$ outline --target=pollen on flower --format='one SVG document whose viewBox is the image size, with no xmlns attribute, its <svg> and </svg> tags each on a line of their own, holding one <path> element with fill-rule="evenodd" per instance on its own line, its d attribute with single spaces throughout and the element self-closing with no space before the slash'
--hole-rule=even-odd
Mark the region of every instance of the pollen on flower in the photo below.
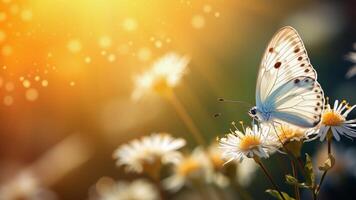
<svg viewBox="0 0 356 200">
<path fill-rule="evenodd" d="M 280 139 L 283 143 L 286 143 L 290 141 L 297 140 L 299 141 L 301 139 L 305 136 L 305 131 L 302 129 L 296 128 L 292 128 L 288 126 L 282 126 L 284 127 L 279 127 L 279 133 L 278 135 Z"/>
<path fill-rule="evenodd" d="M 339 113 L 332 111 L 334 110 L 328 110 L 330 111 L 326 111 L 322 116 L 322 124 L 326 125 L 327 126 L 338 126 L 344 122 L 345 120 L 345 118 L 341 115 Z"/>
<path fill-rule="evenodd" d="M 241 150 L 246 151 L 250 150 L 256 147 L 261 144 L 260 138 L 252 135 L 247 135 L 242 138 L 241 139 L 240 145 L 239 146 Z"/>
</svg>

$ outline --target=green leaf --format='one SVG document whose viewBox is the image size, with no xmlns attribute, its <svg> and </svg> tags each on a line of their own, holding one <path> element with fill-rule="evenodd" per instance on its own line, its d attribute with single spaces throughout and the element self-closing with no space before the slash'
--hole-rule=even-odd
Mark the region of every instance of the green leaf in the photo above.
<svg viewBox="0 0 356 200">
<path fill-rule="evenodd" d="M 300 188 L 306 188 L 308 189 L 313 188 L 305 183 L 300 183 L 295 177 L 290 175 L 286 175 L 285 177 L 286 179 L 286 183 L 294 186 L 298 186 Z"/>
<path fill-rule="evenodd" d="M 311 157 L 307 154 L 306 155 L 305 171 L 306 175 L 306 180 L 305 184 L 310 187 L 314 187 L 315 185 L 315 175 L 313 169 L 312 161 Z"/>
<path fill-rule="evenodd" d="M 288 174 L 286 175 L 285 176 L 286 182 L 291 185 L 298 185 L 299 183 L 299 181 L 293 176 Z"/>
<path fill-rule="evenodd" d="M 335 162 L 335 158 L 330 154 L 329 154 L 327 159 L 324 161 L 323 166 L 319 166 L 319 170 L 324 171 L 326 171 L 330 169 L 334 166 Z"/>
<path fill-rule="evenodd" d="M 295 200 L 294 198 L 290 197 L 287 193 L 283 192 L 282 193 L 283 197 L 285 198 L 283 199 L 282 197 L 277 190 L 267 189 L 266 192 L 270 194 L 272 196 L 279 200 L 284 200 L 284 199 L 287 200 Z"/>
</svg>

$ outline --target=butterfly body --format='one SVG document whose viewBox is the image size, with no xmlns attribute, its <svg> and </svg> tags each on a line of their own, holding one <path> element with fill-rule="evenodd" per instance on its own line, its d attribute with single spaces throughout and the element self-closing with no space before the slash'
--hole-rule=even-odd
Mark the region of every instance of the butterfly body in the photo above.
<svg viewBox="0 0 356 200">
<path fill-rule="evenodd" d="M 323 91 L 317 81 L 317 75 L 309 60 L 303 43 L 296 30 L 291 27 L 284 27 L 276 33 L 269 44 L 262 60 L 257 80 L 256 89 L 256 106 L 249 111 L 250 116 L 263 123 L 280 122 L 285 122 L 302 127 L 308 128 L 316 126 L 320 121 L 324 103 L 324 98 Z"/>
</svg>

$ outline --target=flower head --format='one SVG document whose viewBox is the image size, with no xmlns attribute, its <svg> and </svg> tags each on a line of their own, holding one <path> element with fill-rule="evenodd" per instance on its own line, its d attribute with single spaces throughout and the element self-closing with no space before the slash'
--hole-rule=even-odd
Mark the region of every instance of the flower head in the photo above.
<svg viewBox="0 0 356 200">
<path fill-rule="evenodd" d="M 192 180 L 197 181 L 209 182 L 212 178 L 213 167 L 209 159 L 204 151 L 201 147 L 197 147 L 192 153 L 183 157 L 178 163 L 174 164 L 173 169 L 173 175 L 163 180 L 163 186 L 167 189 L 172 191 L 176 191 L 183 187 L 185 184 L 189 184 Z"/>
<path fill-rule="evenodd" d="M 278 147 L 278 139 L 275 135 L 270 133 L 270 127 L 262 124 L 258 125 L 253 125 L 252 128 L 248 127 L 244 130 L 244 133 L 240 131 L 235 127 L 236 129 L 219 140 L 220 144 L 220 148 L 222 149 L 223 153 L 223 157 L 228 160 L 227 163 L 233 160 L 237 160 L 241 162 L 245 158 L 251 158 L 255 157 L 268 158 L 270 154 L 272 154 Z"/>
<path fill-rule="evenodd" d="M 318 132 L 318 136 L 319 136 L 321 141 L 323 141 L 326 137 L 328 135 L 329 131 L 331 131 L 329 137 L 333 136 L 338 142 L 340 139 L 340 135 L 342 135 L 349 138 L 354 137 L 356 137 L 356 130 L 353 128 L 356 127 L 356 119 L 350 120 L 346 119 L 348 115 L 356 106 L 356 105 L 350 107 L 346 101 L 342 101 L 339 105 L 339 100 L 336 100 L 332 109 L 330 105 L 331 104 L 327 104 L 325 109 L 322 115 L 321 124 L 320 128 Z"/>
<path fill-rule="evenodd" d="M 258 166 L 254 160 L 250 159 L 245 159 L 237 165 L 237 179 L 240 185 L 243 186 L 248 186 L 251 182 L 258 168 Z"/>
<path fill-rule="evenodd" d="M 145 94 L 149 92 L 154 92 L 159 94 L 163 94 L 167 93 L 171 89 L 178 85 L 178 84 L 186 70 L 189 60 L 187 57 L 179 55 L 175 53 L 169 53 L 158 59 L 153 65 L 152 68 L 141 75 L 135 78 L 135 88 L 133 92 L 132 97 L 134 100 L 138 100 Z"/>
<path fill-rule="evenodd" d="M 295 126 L 291 124 L 285 123 L 283 123 L 275 127 L 275 131 L 277 132 L 279 143 L 280 141 L 281 148 L 283 145 L 283 150 L 287 151 L 287 152 L 292 154 L 297 157 L 301 157 L 301 149 L 304 141 L 309 141 L 309 136 L 316 132 L 314 128 L 309 129 L 298 127 L 300 126 Z"/>
<path fill-rule="evenodd" d="M 282 126 L 277 126 L 277 128 L 278 136 L 282 143 L 284 144 L 295 141 L 303 141 L 307 136 L 308 129 L 301 128 L 296 126 L 284 124 L 280 125 Z"/>
<path fill-rule="evenodd" d="M 160 199 L 158 190 L 154 186 L 154 185 L 147 181 L 143 179 L 138 179 L 132 182 L 120 181 L 115 182 L 112 178 L 103 177 L 96 183 L 95 190 L 95 194 L 96 198 L 92 195 L 91 199 L 108 200 L 156 200 Z"/>
<path fill-rule="evenodd" d="M 209 181 L 215 184 L 220 187 L 225 187 L 229 185 L 230 181 L 227 175 L 227 173 L 228 169 L 224 166 L 225 161 L 222 157 L 222 151 L 219 147 L 219 145 L 216 141 L 209 146 L 206 150 L 207 157 L 208 157 L 212 167 L 212 179 L 210 180 Z M 232 166 L 230 167 L 236 167 L 236 165 Z"/>
<path fill-rule="evenodd" d="M 21 199 L 56 199 L 56 195 L 51 191 L 42 186 L 38 177 L 34 174 L 31 172 L 27 171 L 23 171 L 16 176 L 14 177 L 8 182 L 4 184 L 0 187 L 0 199 L 12 200 Z"/>
<path fill-rule="evenodd" d="M 355 52 L 356 48 L 356 43 L 353 44 L 354 51 L 352 51 L 346 56 L 347 60 L 348 60 L 353 63 L 353 65 L 349 70 L 346 75 L 347 78 L 351 78 L 356 75 L 356 50 Z"/>
<path fill-rule="evenodd" d="M 117 166 L 125 166 L 127 170 L 132 171 L 139 173 L 143 172 L 145 170 L 149 170 L 146 172 L 150 172 L 152 170 L 156 170 L 161 164 L 165 164 L 178 162 L 181 156 L 181 152 L 176 151 L 185 145 L 185 140 L 180 138 L 177 139 L 167 134 L 160 133 L 156 133 L 149 136 L 146 136 L 140 139 L 136 139 L 132 141 L 128 144 L 121 145 L 118 149 L 116 149 L 113 156 L 117 159 Z"/>
</svg>

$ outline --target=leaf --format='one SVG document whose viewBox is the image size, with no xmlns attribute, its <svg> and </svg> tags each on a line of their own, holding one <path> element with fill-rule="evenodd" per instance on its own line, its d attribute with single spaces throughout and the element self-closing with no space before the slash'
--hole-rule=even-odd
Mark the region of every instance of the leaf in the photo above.
<svg viewBox="0 0 356 200">
<path fill-rule="evenodd" d="M 293 176 L 288 174 L 286 175 L 285 176 L 286 182 L 291 185 L 298 185 L 299 184 L 298 180 Z"/>
<path fill-rule="evenodd" d="M 300 183 L 295 177 L 290 175 L 287 175 L 285 176 L 287 184 L 293 185 L 294 186 L 298 186 L 300 188 L 306 188 L 308 189 L 313 188 L 305 183 Z"/>
<path fill-rule="evenodd" d="M 319 166 L 319 170 L 324 171 L 326 171 L 330 169 L 334 166 L 335 162 L 335 158 L 330 154 L 329 154 L 327 159 L 324 161 L 323 166 Z"/>
<path fill-rule="evenodd" d="M 306 155 L 305 171 L 306 175 L 306 180 L 305 184 L 310 187 L 314 187 L 315 185 L 315 175 L 313 169 L 312 161 L 311 157 L 307 154 Z"/>
<path fill-rule="evenodd" d="M 272 196 L 279 200 L 284 200 L 284 199 L 287 200 L 295 200 L 294 198 L 290 197 L 287 193 L 283 192 L 282 193 L 283 197 L 285 198 L 283 199 L 282 197 L 277 190 L 267 189 L 266 192 L 270 194 Z"/>
</svg>

